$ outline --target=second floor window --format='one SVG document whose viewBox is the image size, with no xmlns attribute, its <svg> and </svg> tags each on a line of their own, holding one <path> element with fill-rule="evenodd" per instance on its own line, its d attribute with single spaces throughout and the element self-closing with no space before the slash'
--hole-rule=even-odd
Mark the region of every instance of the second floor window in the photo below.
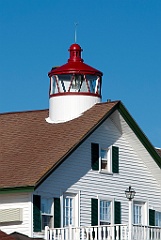
<svg viewBox="0 0 161 240">
<path fill-rule="evenodd" d="M 97 143 L 91 143 L 91 164 L 92 170 L 96 170 L 100 172 L 109 173 L 119 173 L 119 148 L 115 146 L 110 146 L 106 148 L 102 147 Z"/>
<path fill-rule="evenodd" d="M 110 149 L 108 148 L 106 149 L 101 149 L 101 170 L 105 170 L 110 172 L 111 171 L 110 160 Z"/>
</svg>

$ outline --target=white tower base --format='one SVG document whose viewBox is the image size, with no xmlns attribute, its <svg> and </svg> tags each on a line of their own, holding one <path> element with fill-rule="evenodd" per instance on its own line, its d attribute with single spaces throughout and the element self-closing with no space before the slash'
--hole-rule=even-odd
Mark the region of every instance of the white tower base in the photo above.
<svg viewBox="0 0 161 240">
<path fill-rule="evenodd" d="M 78 117 L 84 112 L 89 109 L 94 105 L 97 103 L 100 103 L 101 100 L 100 97 L 88 95 L 74 95 L 76 96 L 70 95 L 60 95 L 58 96 L 54 96 L 50 98 L 49 103 L 49 117 L 45 120 L 49 123 L 57 123 L 66 122 Z"/>
</svg>

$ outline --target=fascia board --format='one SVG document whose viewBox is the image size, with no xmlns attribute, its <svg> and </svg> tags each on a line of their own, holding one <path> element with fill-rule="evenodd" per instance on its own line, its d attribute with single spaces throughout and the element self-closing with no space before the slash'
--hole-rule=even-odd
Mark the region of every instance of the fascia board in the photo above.
<svg viewBox="0 0 161 240">
<path fill-rule="evenodd" d="M 23 186 L 21 187 L 14 187 L 4 188 L 0 188 L 0 194 L 4 194 L 17 193 L 29 192 L 33 192 L 34 190 L 34 186 Z"/>
</svg>

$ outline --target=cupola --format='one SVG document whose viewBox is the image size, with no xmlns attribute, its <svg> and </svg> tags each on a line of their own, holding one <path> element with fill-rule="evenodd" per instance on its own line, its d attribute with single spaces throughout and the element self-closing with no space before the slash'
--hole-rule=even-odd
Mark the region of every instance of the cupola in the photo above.
<svg viewBox="0 0 161 240">
<path fill-rule="evenodd" d="M 65 122 L 73 119 L 78 117 L 85 111 L 90 108 L 95 104 L 101 102 L 101 92 L 102 72 L 84 63 L 84 62 L 81 56 L 82 48 L 76 43 L 71 45 L 69 49 L 70 56 L 67 63 L 59 67 L 54 67 L 48 74 L 50 79 L 49 100 L 49 116 L 46 120 L 50 123 L 54 123 Z"/>
</svg>

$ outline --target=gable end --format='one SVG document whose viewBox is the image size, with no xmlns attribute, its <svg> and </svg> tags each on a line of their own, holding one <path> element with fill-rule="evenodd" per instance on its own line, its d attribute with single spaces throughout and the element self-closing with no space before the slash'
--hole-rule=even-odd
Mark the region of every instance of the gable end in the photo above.
<svg viewBox="0 0 161 240">
<path fill-rule="evenodd" d="M 129 126 L 133 131 L 143 145 L 149 153 L 159 167 L 160 169 L 161 167 L 161 158 L 158 154 L 155 149 L 145 135 L 135 121 L 130 115 L 124 106 L 121 102 L 119 102 L 118 107 L 118 109 L 120 113 Z"/>
</svg>

